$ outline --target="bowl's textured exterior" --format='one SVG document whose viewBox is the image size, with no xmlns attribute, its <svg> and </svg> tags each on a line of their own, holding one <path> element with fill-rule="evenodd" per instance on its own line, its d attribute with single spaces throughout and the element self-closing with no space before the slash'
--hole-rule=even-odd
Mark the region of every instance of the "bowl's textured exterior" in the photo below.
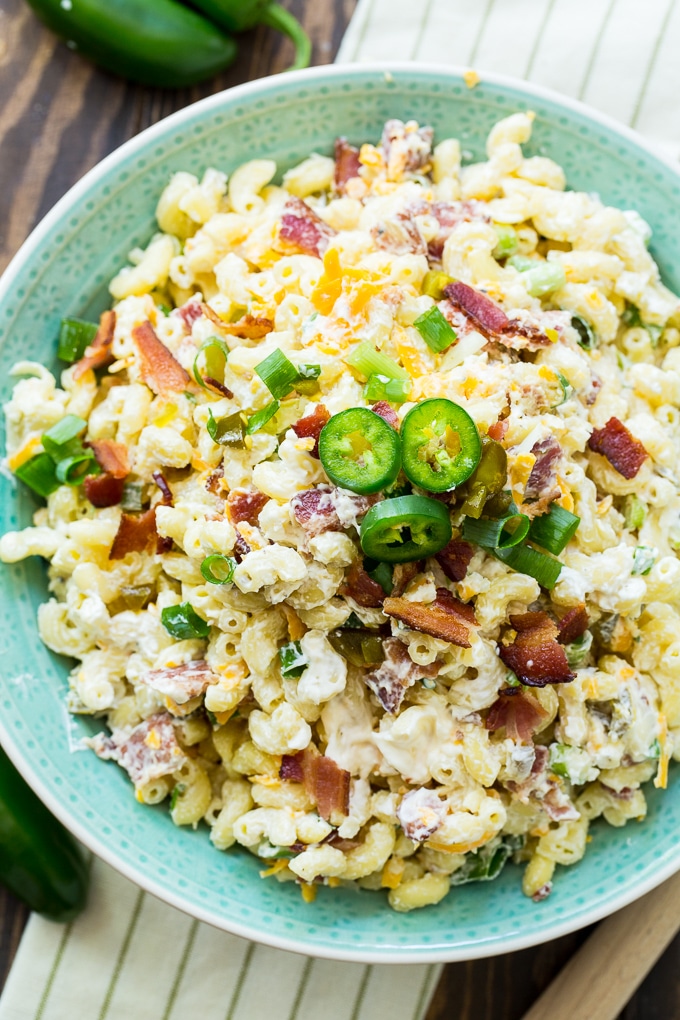
<svg viewBox="0 0 680 1020">
<path fill-rule="evenodd" d="M 404 915 L 390 911 L 382 894 L 322 888 L 314 905 L 304 904 L 296 885 L 260 880 L 258 861 L 244 851 L 218 852 L 211 846 L 206 829 L 176 829 L 163 806 L 152 808 L 137 804 L 124 771 L 76 747 L 80 737 L 101 728 L 94 720 L 68 718 L 64 703 L 69 662 L 47 651 L 38 638 L 34 614 L 47 595 L 43 563 L 34 561 L 3 568 L 0 590 L 0 738 L 21 771 L 60 818 L 97 853 L 136 882 L 185 911 L 225 929 L 269 944 L 322 956 L 380 962 L 415 962 L 489 955 L 539 943 L 593 921 L 641 894 L 680 867 L 680 787 L 674 782 L 665 794 L 647 785 L 649 812 L 645 822 L 616 829 L 596 823 L 585 859 L 575 867 L 558 869 L 553 895 L 538 906 L 521 895 L 519 869 L 509 866 L 499 880 L 455 889 L 440 905 Z M 377 140 L 388 116 L 433 124 L 438 137 L 457 135 L 468 158 L 483 158 L 486 133 L 495 121 L 517 110 L 534 109 L 536 119 L 529 153 L 549 155 L 564 166 L 570 187 L 599 193 L 607 203 L 638 210 L 653 226 L 652 250 L 670 287 L 680 288 L 680 181 L 676 172 L 649 152 L 634 135 L 578 105 L 510 80 L 490 78 L 471 91 L 450 67 L 334 67 L 280 76 L 243 86 L 196 104 L 138 136 L 88 174 L 55 208 L 28 241 L 0 283 L 0 398 L 6 401 L 13 382 L 7 373 L 14 360 L 32 358 L 53 366 L 57 327 L 62 315 L 93 317 L 107 305 L 106 285 L 135 245 L 144 244 L 154 231 L 155 200 L 174 170 L 200 171 L 211 165 L 229 172 L 244 160 L 263 155 L 276 159 L 282 171 L 313 151 L 330 152 L 335 135 L 344 134 L 352 141 Z M 35 505 L 29 493 L 1 474 L 0 525 L 2 531 L 28 525 Z"/>
</svg>

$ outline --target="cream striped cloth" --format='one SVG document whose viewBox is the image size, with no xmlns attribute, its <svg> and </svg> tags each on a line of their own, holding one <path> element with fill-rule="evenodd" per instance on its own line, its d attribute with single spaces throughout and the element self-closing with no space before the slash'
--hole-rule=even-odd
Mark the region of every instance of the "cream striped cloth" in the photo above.
<svg viewBox="0 0 680 1020">
<path fill-rule="evenodd" d="M 310 959 L 248 943 L 197 922 L 144 893 L 99 861 L 94 861 L 91 901 L 84 915 L 66 929 L 32 916 L 0 1002 L 0 1020 L 174 1020 L 195 1014 L 206 1020 L 309 1020 L 322 1010 L 325 1020 L 421 1020 L 441 972 L 439 966 L 368 966 Z M 360 0 L 338 56 L 338 61 L 415 60 L 457 64 L 526 78 L 591 104 L 640 131 L 671 155 L 680 156 L 680 104 L 677 100 L 677 54 L 680 49 L 680 0 L 497 0 Z"/>
</svg>

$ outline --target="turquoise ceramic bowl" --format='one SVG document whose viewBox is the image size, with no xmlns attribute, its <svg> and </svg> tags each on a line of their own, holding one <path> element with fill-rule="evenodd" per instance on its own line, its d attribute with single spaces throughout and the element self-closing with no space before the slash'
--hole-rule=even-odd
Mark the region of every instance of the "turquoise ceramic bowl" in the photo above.
<svg viewBox="0 0 680 1020">
<path fill-rule="evenodd" d="M 437 906 L 405 915 L 392 913 L 381 894 L 322 888 L 314 905 L 303 904 L 297 887 L 259 879 L 257 861 L 244 851 L 220 853 L 212 848 L 205 828 L 195 831 L 173 827 L 165 808 L 139 806 L 123 771 L 76 748 L 78 738 L 101 727 L 86 719 L 68 719 L 64 703 L 69 663 L 45 649 L 37 636 L 35 613 L 47 594 L 43 564 L 33 561 L 3 569 L 0 593 L 0 737 L 10 756 L 49 807 L 87 846 L 136 883 L 184 911 L 230 932 L 286 949 L 346 960 L 400 962 L 467 959 L 535 945 L 593 922 L 639 896 L 680 868 L 680 787 L 675 782 L 665 794 L 648 786 L 649 813 L 645 822 L 620 830 L 596 823 L 586 857 L 578 866 L 558 869 L 553 895 L 538 906 L 521 895 L 519 869 L 510 866 L 496 882 L 461 887 Z M 387 117 L 413 118 L 433 125 L 439 137 L 456 135 L 477 159 L 483 155 L 485 135 L 495 121 L 519 109 L 537 112 L 530 152 L 549 155 L 563 165 L 572 188 L 597 192 L 610 204 L 639 210 L 654 228 L 653 251 L 669 286 L 680 291 L 680 181 L 677 172 L 658 159 L 635 135 L 578 104 L 515 81 L 489 77 L 471 91 L 451 68 L 408 66 L 319 68 L 251 83 L 202 101 L 142 133 L 95 168 L 57 205 L 22 248 L 0 284 L 0 397 L 6 401 L 12 388 L 7 369 L 20 357 L 53 364 L 57 326 L 63 314 L 92 317 L 107 305 L 106 285 L 133 246 L 145 243 L 154 230 L 154 203 L 172 171 L 182 169 L 199 173 L 208 165 L 231 171 L 244 160 L 266 154 L 285 169 L 313 151 L 330 152 L 335 135 L 344 134 L 354 141 L 377 139 Z M 0 524 L 2 531 L 28 525 L 35 506 L 29 493 L 1 474 Z"/>
</svg>

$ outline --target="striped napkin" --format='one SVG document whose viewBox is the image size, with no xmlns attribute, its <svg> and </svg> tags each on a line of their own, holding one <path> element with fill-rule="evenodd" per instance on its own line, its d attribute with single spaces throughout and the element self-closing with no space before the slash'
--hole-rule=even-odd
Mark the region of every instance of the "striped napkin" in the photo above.
<svg viewBox="0 0 680 1020">
<path fill-rule="evenodd" d="M 312 959 L 256 945 L 201 924 L 141 891 L 102 862 L 94 860 L 90 906 L 76 922 L 64 928 L 32 915 L 0 1002 L 0 1020 L 174 1020 L 195 1014 L 206 1020 L 309 1020 L 317 1015 L 322 1004 L 326 1020 L 422 1020 L 439 977 L 440 966 L 368 966 Z M 343 62 L 419 60 L 455 64 L 519 76 L 585 101 L 640 131 L 672 158 L 680 157 L 680 104 L 677 100 L 677 53 L 680 49 L 680 0 L 579 0 L 360 0 L 336 60 Z"/>
</svg>

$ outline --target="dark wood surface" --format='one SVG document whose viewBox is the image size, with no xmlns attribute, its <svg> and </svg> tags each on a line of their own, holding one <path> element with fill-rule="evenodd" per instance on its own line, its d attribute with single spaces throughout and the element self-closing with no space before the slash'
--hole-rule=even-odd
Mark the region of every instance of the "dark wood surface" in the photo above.
<svg viewBox="0 0 680 1020">
<path fill-rule="evenodd" d="M 0 0 L 0 270 L 4 267 L 36 223 L 74 182 L 108 153 L 141 130 L 174 111 L 202 97 L 244 81 L 281 70 L 291 60 L 291 44 L 264 27 L 243 34 L 237 63 L 217 79 L 191 89 L 173 92 L 137 87 L 96 69 L 58 42 L 37 22 L 24 0 Z M 490 959 L 450 965 L 446 968 L 426 1020 L 519 1020 L 587 935 L 583 931 L 526 951 Z M 620 1020 L 679 1020 L 680 1011 L 680 937 L 674 941 L 622 1014 Z M 314 42 L 313 63 L 322 64 L 333 61 L 356 0 L 288 0 L 287 6 L 303 21 Z M 4 983 L 28 916 L 24 907 L 0 888 L 0 985 Z"/>
</svg>

